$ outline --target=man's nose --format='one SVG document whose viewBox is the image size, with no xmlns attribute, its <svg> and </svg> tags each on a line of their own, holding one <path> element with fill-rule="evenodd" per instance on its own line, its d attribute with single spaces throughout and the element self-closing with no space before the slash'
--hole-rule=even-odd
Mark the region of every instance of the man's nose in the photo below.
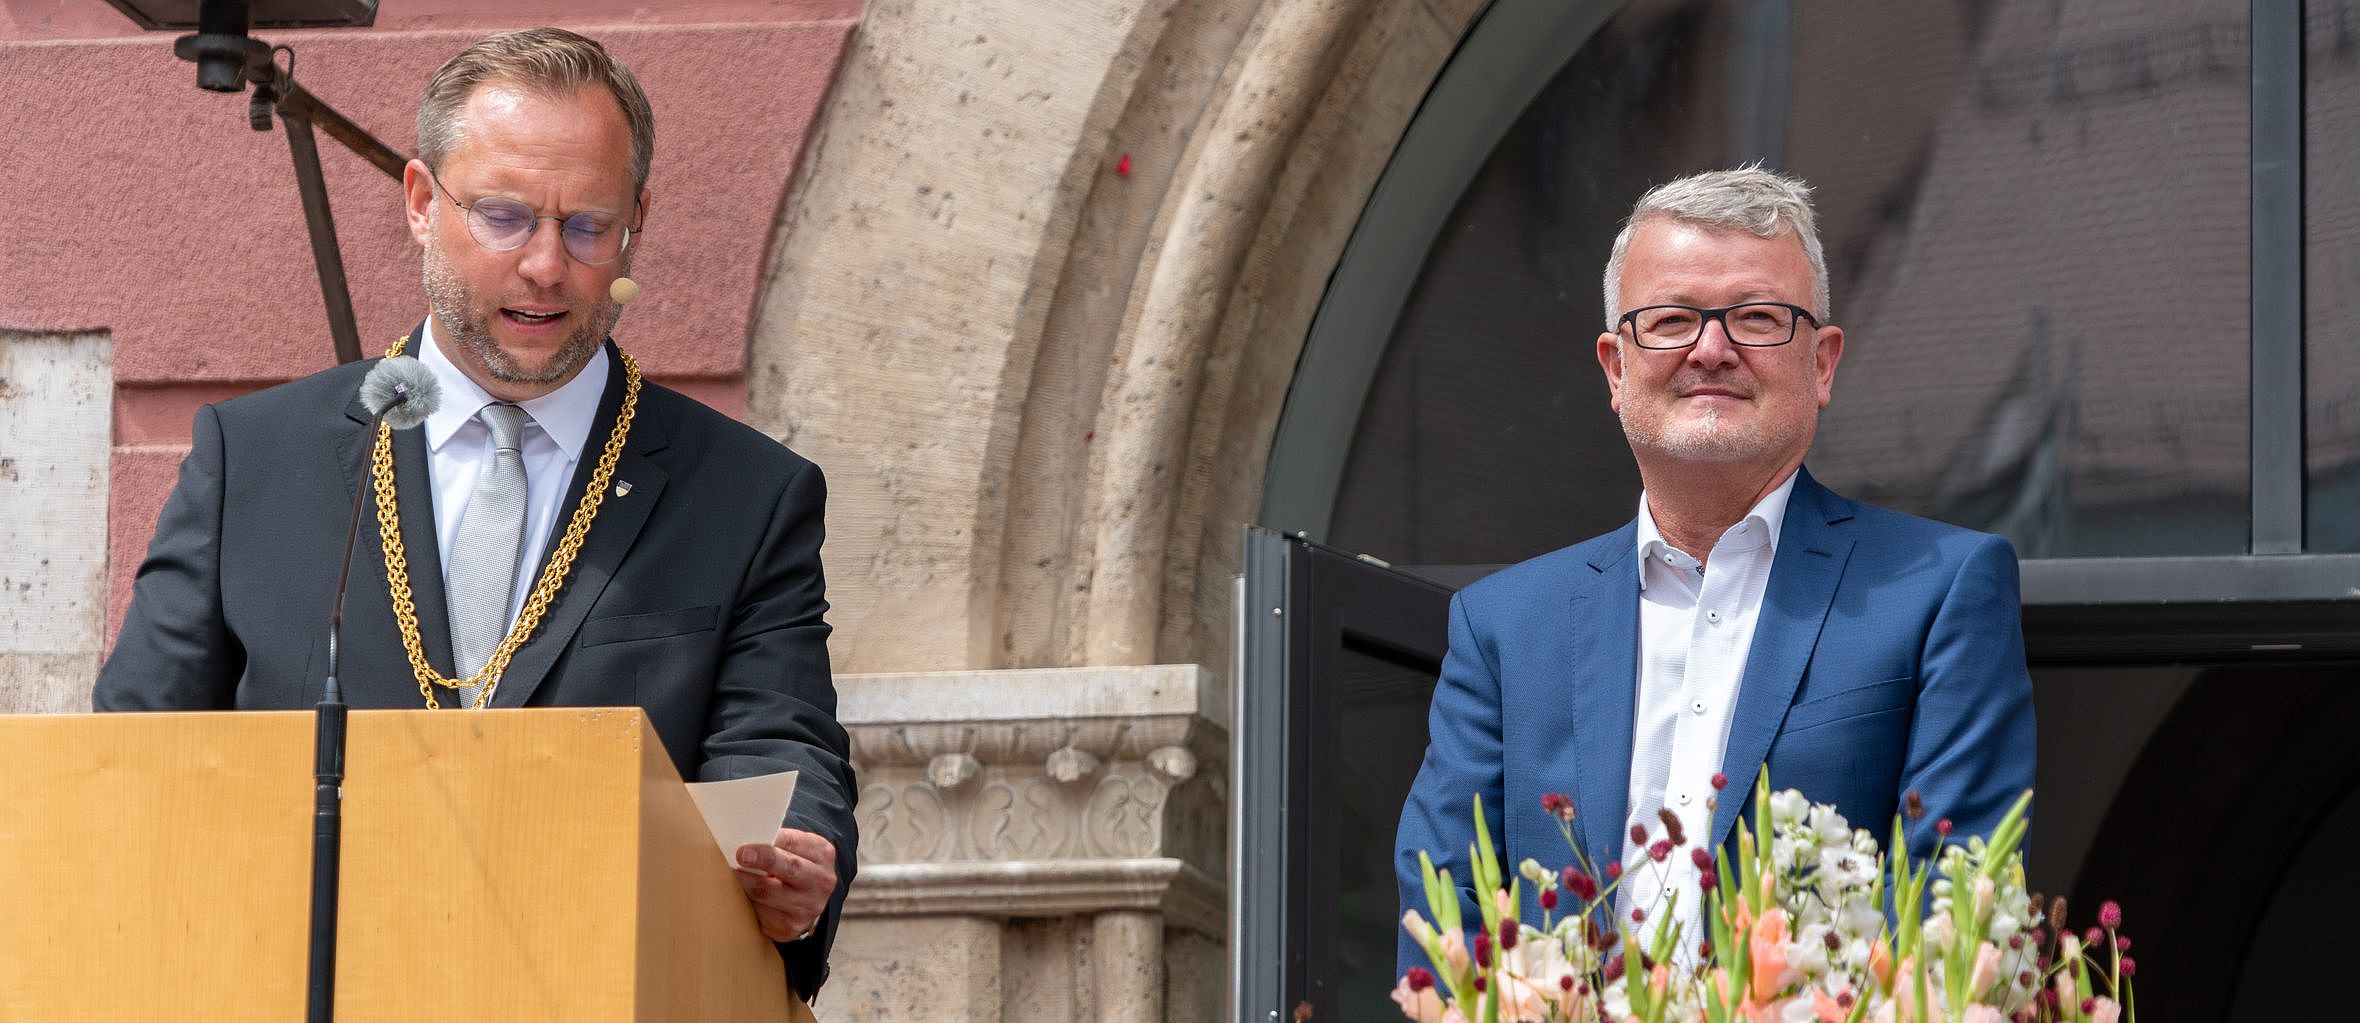
<svg viewBox="0 0 2360 1023">
<path fill-rule="evenodd" d="M 555 286 L 563 280 L 568 270 L 568 256 L 564 249 L 561 227 L 553 223 L 544 223 L 534 231 L 521 251 L 518 269 L 519 274 L 536 285 L 547 287 Z"/>
<path fill-rule="evenodd" d="M 1725 368 L 1735 365 L 1739 358 L 1734 344 L 1729 337 L 1725 321 L 1717 317 L 1703 322 L 1697 342 L 1688 349 L 1688 362 L 1703 368 Z"/>
</svg>

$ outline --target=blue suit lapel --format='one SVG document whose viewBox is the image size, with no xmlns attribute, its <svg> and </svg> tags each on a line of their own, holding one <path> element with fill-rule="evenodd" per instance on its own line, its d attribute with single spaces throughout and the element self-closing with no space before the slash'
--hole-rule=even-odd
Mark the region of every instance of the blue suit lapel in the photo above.
<svg viewBox="0 0 2360 1023">
<path fill-rule="evenodd" d="M 1808 665 L 1854 543 L 1839 526 L 1852 517 L 1850 503 L 1817 483 L 1800 468 L 1789 501 L 1730 730 L 1723 770 L 1730 785 L 1718 802 L 1711 841 L 1715 846 L 1725 842 L 1790 706 Z"/>
<path fill-rule="evenodd" d="M 1635 710 L 1638 609 L 1638 569 L 1635 562 L 1636 522 L 1606 536 L 1588 563 L 1593 573 L 1578 582 L 1572 603 L 1574 725 L 1572 735 L 1583 840 L 1589 854 L 1600 863 L 1620 857 L 1622 822 L 1626 815 Z"/>
</svg>

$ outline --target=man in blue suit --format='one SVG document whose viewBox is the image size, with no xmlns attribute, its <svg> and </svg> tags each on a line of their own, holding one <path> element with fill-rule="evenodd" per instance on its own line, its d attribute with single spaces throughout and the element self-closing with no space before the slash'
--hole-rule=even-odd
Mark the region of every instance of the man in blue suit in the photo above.
<svg viewBox="0 0 2360 1023">
<path fill-rule="evenodd" d="M 1595 347 L 1645 487 L 1636 519 L 1618 530 L 1506 569 L 1465 589 L 1451 604 L 1450 645 L 1430 712 L 1430 745 L 1398 826 L 1395 861 L 1403 908 L 1427 912 L 1417 856 L 1422 849 L 1467 889 L 1472 799 L 1480 795 L 1507 865 L 1529 857 L 1553 866 L 1575 862 L 1542 795 L 1571 796 L 1574 834 L 1593 863 L 1628 868 L 1614 905 L 1619 918 L 1679 926 L 1689 948 L 1699 934 L 1699 873 L 1690 850 L 1727 843 L 1758 770 L 1880 833 L 1913 791 L 1929 811 L 1908 827 L 1912 852 L 1928 854 L 1944 820 L 1961 836 L 1988 831 L 2034 779 L 2034 718 L 2020 626 L 2016 559 L 2006 540 L 1847 500 L 1815 482 L 1802 465 L 1831 392 L 1846 336 L 1828 321 L 1828 280 L 1805 183 L 1751 167 L 1675 180 L 1643 196 L 1615 242 L 1604 280 L 1608 325 Z M 1399 966 L 1423 965 L 1424 953 L 1404 935 Z M 1655 857 L 1675 819 L 1685 843 Z M 1527 892 L 1521 915 L 1538 923 L 1537 892 Z"/>
</svg>

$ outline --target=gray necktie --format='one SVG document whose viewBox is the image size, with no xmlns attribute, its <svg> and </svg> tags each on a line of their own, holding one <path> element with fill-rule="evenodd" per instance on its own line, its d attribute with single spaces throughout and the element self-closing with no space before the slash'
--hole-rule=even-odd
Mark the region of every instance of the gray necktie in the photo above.
<svg viewBox="0 0 2360 1023">
<path fill-rule="evenodd" d="M 490 431 L 496 449 L 493 459 L 483 468 L 453 539 L 447 581 L 454 659 L 459 679 L 468 678 L 483 668 L 504 638 L 509 626 L 509 606 L 522 550 L 528 498 L 527 475 L 521 458 L 520 439 L 530 414 L 513 404 L 495 403 L 483 407 L 476 416 Z M 482 687 L 461 687 L 461 707 L 473 707 Z"/>
</svg>

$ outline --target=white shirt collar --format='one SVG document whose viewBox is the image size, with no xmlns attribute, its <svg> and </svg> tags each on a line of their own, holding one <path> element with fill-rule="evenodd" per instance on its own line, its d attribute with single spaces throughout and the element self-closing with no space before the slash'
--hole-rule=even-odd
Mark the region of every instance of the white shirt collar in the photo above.
<svg viewBox="0 0 2360 1023">
<path fill-rule="evenodd" d="M 609 358 L 602 345 L 589 362 L 570 380 L 549 394 L 518 403 L 571 460 L 578 462 L 594 421 L 609 376 Z M 433 317 L 428 317 L 416 355 L 435 376 L 442 389 L 442 402 L 424 423 L 425 437 L 431 452 L 437 452 L 486 405 L 496 401 L 441 351 Z"/>
<path fill-rule="evenodd" d="M 1783 523 L 1784 513 L 1800 471 L 1790 473 L 1782 483 L 1758 501 L 1741 520 L 1725 531 L 1715 549 L 1744 530 L 1757 529 L 1763 533 L 1760 545 L 1748 544 L 1748 550 L 1757 547 L 1776 549 Z M 1636 543 L 1639 560 L 1641 589 L 1645 590 L 1648 559 L 1668 553 L 1685 564 L 1694 565 L 1694 560 L 1664 540 L 1649 509 L 1646 494 L 1642 490 L 1636 522 Z"/>
</svg>

